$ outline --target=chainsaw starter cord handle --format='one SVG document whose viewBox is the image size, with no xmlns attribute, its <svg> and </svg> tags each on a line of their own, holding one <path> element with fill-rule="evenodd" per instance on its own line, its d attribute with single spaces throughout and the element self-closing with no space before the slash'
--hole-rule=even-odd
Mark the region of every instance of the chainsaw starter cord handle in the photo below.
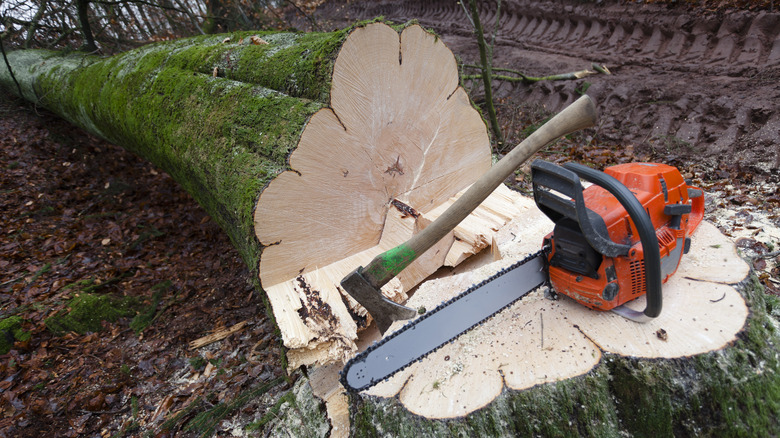
<svg viewBox="0 0 780 438">
<path fill-rule="evenodd" d="M 646 296 L 647 304 L 643 314 L 646 318 L 654 318 L 660 315 L 662 308 L 662 285 L 660 251 L 655 229 L 647 212 L 639 201 L 629 189 L 615 178 L 607 174 L 577 163 L 566 163 L 562 166 L 576 173 L 579 177 L 599 186 L 611 193 L 621 204 L 626 210 L 637 229 L 643 249 L 646 284 Z M 630 319 L 639 319 L 634 316 Z M 623 309 L 624 312 L 631 309 Z"/>
</svg>

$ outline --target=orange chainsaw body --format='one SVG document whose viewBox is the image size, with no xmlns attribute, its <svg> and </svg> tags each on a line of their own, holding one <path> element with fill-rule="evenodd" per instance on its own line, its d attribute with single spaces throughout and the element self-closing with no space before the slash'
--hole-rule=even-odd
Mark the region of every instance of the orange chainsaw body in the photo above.
<svg viewBox="0 0 780 438">
<path fill-rule="evenodd" d="M 600 310 L 610 310 L 643 295 L 646 290 L 645 265 L 645 255 L 636 225 L 618 199 L 599 185 L 593 184 L 581 191 L 586 208 L 602 219 L 611 241 L 628 246 L 627 254 L 616 256 L 605 256 L 588 244 L 576 222 L 564 218 L 556 223 L 555 230 L 545 237 L 545 244 L 550 246 L 548 257 L 550 284 L 555 291 L 568 296 L 588 307 Z M 701 190 L 688 186 L 676 167 L 655 163 L 630 163 L 605 168 L 604 173 L 614 178 L 625 186 L 637 199 L 650 218 L 660 252 L 662 283 L 666 281 L 676 271 L 682 256 L 689 248 L 691 234 L 703 218 L 704 200 Z"/>
</svg>

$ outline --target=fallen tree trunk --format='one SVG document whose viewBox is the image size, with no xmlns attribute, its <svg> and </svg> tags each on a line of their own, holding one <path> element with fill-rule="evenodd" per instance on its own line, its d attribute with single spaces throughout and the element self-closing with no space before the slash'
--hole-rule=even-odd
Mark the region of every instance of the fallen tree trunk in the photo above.
<svg viewBox="0 0 780 438">
<path fill-rule="evenodd" d="M 752 282 L 741 286 L 752 315 L 706 350 L 655 356 L 622 348 L 594 335 L 582 314 L 555 341 L 577 336 L 589 355 L 583 362 L 551 339 L 528 351 L 537 361 L 495 345 L 479 349 L 486 359 L 470 369 L 460 358 L 473 336 L 452 344 L 450 358 L 435 355 L 369 394 L 346 396 L 336 381 L 341 360 L 355 350 L 358 330 L 367 323 L 365 313 L 335 286 L 346 273 L 406 239 L 435 219 L 448 204 L 491 165 L 486 127 L 459 86 L 453 56 L 436 37 L 413 25 L 400 32 L 378 23 L 350 30 L 323 34 L 239 34 L 201 37 L 152 45 L 107 59 L 79 54 L 25 51 L 8 55 L 25 98 L 49 109 L 87 130 L 147 158 L 172 175 L 225 230 L 266 291 L 290 354 L 290 366 L 323 364 L 297 385 L 298 403 L 284 403 L 275 428 L 299 436 L 313 435 L 308 425 L 342 436 L 349 429 L 357 436 L 639 435 L 777 435 L 780 391 L 776 325 L 777 301 L 767 300 Z M 501 189 L 424 259 L 420 259 L 384 291 L 399 301 L 406 298 L 406 292 L 441 265 L 453 265 L 490 244 L 496 257 L 516 258 L 515 250 L 505 246 L 519 235 L 504 224 L 514 217 L 526 219 L 534 207 Z M 491 321 L 493 337 L 519 336 L 519 329 L 507 330 L 506 318 L 538 311 L 502 312 Z M 456 293 L 464 276 L 426 284 L 434 299 L 441 292 Z M 570 316 L 565 312 L 542 328 L 529 324 L 527 333 L 556 332 L 551 323 Z M 732 286 L 746 275 L 729 265 L 733 275 L 715 282 Z M 745 304 L 731 294 L 728 302 L 740 308 L 734 319 L 745 320 Z M 522 244 L 538 248 L 541 234 L 523 237 Z M 0 84 L 15 89 L 6 69 L 0 69 Z M 671 338 L 705 336 L 670 332 Z M 327 400 L 325 414 L 316 398 Z M 462 384 L 465 397 L 452 392 Z M 495 360 L 504 353 L 512 360 Z"/>
<path fill-rule="evenodd" d="M 339 279 L 377 254 L 404 241 L 433 221 L 447 204 L 492 165 L 487 129 L 459 83 L 454 55 L 435 36 L 416 25 L 394 29 L 379 22 L 331 33 L 239 33 L 228 36 L 206 36 L 155 44 L 108 58 L 75 53 L 65 54 L 42 51 L 17 51 L 8 57 L 26 99 L 51 110 L 84 129 L 140 155 L 164 169 L 202 205 L 229 236 L 267 294 L 287 348 L 290 368 L 343 360 L 355 352 L 358 331 L 371 321 L 365 311 L 338 287 Z M 385 294 L 399 302 L 405 299 L 408 291 L 442 265 L 454 266 L 491 243 L 493 233 L 518 212 L 511 205 L 516 196 L 503 187 L 433 250 L 413 264 L 385 288 Z M 13 81 L 5 68 L 0 79 L 7 86 Z"/>
</svg>

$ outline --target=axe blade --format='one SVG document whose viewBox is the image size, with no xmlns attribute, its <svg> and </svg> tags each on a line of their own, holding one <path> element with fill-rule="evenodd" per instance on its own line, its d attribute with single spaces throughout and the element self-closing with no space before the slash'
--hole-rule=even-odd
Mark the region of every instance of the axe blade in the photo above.
<svg viewBox="0 0 780 438">
<path fill-rule="evenodd" d="M 340 283 L 342 288 L 351 296 L 362 305 L 375 320 L 379 329 L 383 335 L 394 321 L 410 319 L 417 315 L 417 311 L 408 307 L 401 305 L 390 300 L 383 296 L 380 290 L 372 285 L 362 274 L 362 267 L 359 267 L 344 278 Z"/>
</svg>

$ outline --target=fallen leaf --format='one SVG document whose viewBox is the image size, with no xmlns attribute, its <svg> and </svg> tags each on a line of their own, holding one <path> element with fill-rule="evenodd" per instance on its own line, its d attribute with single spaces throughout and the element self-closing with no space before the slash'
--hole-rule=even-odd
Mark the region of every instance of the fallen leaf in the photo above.
<svg viewBox="0 0 780 438">
<path fill-rule="evenodd" d="M 253 45 L 265 45 L 270 44 L 258 36 L 256 35 L 250 37 L 250 40 Z"/>
</svg>

